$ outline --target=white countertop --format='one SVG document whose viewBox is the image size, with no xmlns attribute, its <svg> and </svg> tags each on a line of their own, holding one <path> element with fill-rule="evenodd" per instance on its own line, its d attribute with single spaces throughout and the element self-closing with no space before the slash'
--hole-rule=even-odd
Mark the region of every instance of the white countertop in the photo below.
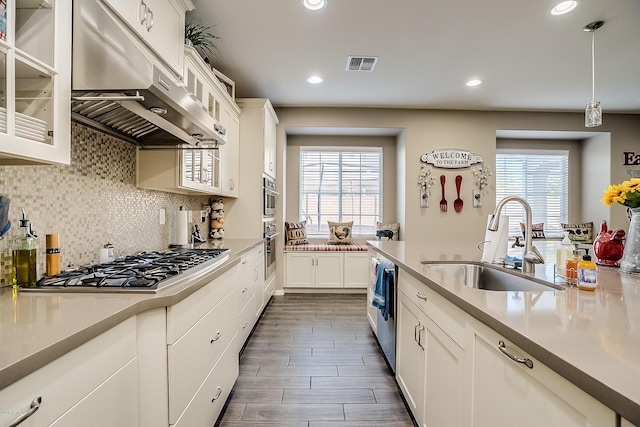
<svg viewBox="0 0 640 427">
<path fill-rule="evenodd" d="M 139 313 L 155 308 L 176 304 L 237 264 L 240 260 L 239 255 L 261 243 L 263 239 L 226 239 L 222 241 L 213 241 L 205 243 L 199 247 L 229 248 L 231 253 L 229 259 L 212 272 L 204 271 L 196 273 L 173 285 L 154 294 L 114 293 L 21 292 L 10 287 L 0 288 L 0 390 L 130 317 Z"/>
<path fill-rule="evenodd" d="M 640 425 L 640 275 L 620 273 L 617 268 L 598 266 L 598 287 L 595 292 L 581 291 L 574 287 L 559 291 L 531 292 L 498 292 L 473 289 L 426 268 L 420 261 L 479 261 L 481 254 L 473 244 L 410 242 L 386 242 L 370 241 L 369 245 L 474 317 L 493 328 L 536 358 L 635 424 Z M 547 264 L 536 266 L 536 277 L 553 282 L 553 257 L 547 257 Z"/>
</svg>

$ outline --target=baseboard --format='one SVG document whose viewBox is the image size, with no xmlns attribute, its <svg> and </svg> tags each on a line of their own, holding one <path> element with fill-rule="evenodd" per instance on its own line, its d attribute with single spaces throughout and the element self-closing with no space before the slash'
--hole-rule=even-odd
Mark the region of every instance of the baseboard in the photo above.
<svg viewBox="0 0 640 427">
<path fill-rule="evenodd" d="M 283 296 L 285 295 L 285 291 L 282 289 L 278 289 L 280 290 L 275 290 L 274 295 L 275 296 Z"/>
<path fill-rule="evenodd" d="M 282 290 L 284 296 L 285 293 L 307 293 L 324 294 L 322 293 L 331 294 L 367 294 L 367 289 L 359 288 L 296 288 L 288 287 Z"/>
</svg>

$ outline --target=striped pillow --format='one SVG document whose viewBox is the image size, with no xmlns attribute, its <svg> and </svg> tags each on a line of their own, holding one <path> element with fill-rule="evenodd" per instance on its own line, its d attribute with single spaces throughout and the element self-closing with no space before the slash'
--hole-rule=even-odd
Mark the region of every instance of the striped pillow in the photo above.
<svg viewBox="0 0 640 427">
<path fill-rule="evenodd" d="M 286 238 L 286 245 L 300 245 L 308 243 L 307 239 L 306 228 L 306 220 L 299 222 L 285 222 Z"/>
</svg>

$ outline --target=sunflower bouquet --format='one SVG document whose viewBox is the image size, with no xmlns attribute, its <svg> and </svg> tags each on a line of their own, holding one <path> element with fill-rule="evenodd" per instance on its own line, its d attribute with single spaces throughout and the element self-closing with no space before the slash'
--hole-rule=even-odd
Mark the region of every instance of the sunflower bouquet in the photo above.
<svg viewBox="0 0 640 427">
<path fill-rule="evenodd" d="M 625 181 L 618 185 L 610 185 L 604 192 L 604 196 L 601 200 L 605 205 L 610 206 L 615 202 L 630 208 L 636 208 L 640 207 L 640 178 L 631 178 L 630 180 Z"/>
</svg>

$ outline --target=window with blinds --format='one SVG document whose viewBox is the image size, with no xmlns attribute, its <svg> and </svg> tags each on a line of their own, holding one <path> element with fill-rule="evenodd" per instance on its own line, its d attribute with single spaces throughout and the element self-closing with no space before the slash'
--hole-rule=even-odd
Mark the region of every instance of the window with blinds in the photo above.
<svg viewBox="0 0 640 427">
<path fill-rule="evenodd" d="M 353 236 L 374 236 L 376 231 L 376 222 L 382 219 L 382 148 L 370 148 L 362 149 L 354 147 L 343 148 L 339 147 L 302 147 L 300 153 L 300 191 L 299 204 L 300 220 L 307 220 L 307 235 L 329 234 L 327 221 L 338 222 L 353 222 Z"/>
<path fill-rule="evenodd" d="M 567 223 L 568 213 L 568 160 L 569 152 L 565 150 L 542 151 L 538 150 L 498 150 L 496 156 L 496 201 L 512 194 L 523 197 L 531 206 L 533 223 L 544 223 L 544 232 L 546 237 L 562 237 L 561 223 Z M 509 236 L 521 236 L 520 222 L 525 222 L 525 212 L 521 205 L 516 203 L 507 203 L 501 214 L 510 216 L 509 227 Z"/>
</svg>

